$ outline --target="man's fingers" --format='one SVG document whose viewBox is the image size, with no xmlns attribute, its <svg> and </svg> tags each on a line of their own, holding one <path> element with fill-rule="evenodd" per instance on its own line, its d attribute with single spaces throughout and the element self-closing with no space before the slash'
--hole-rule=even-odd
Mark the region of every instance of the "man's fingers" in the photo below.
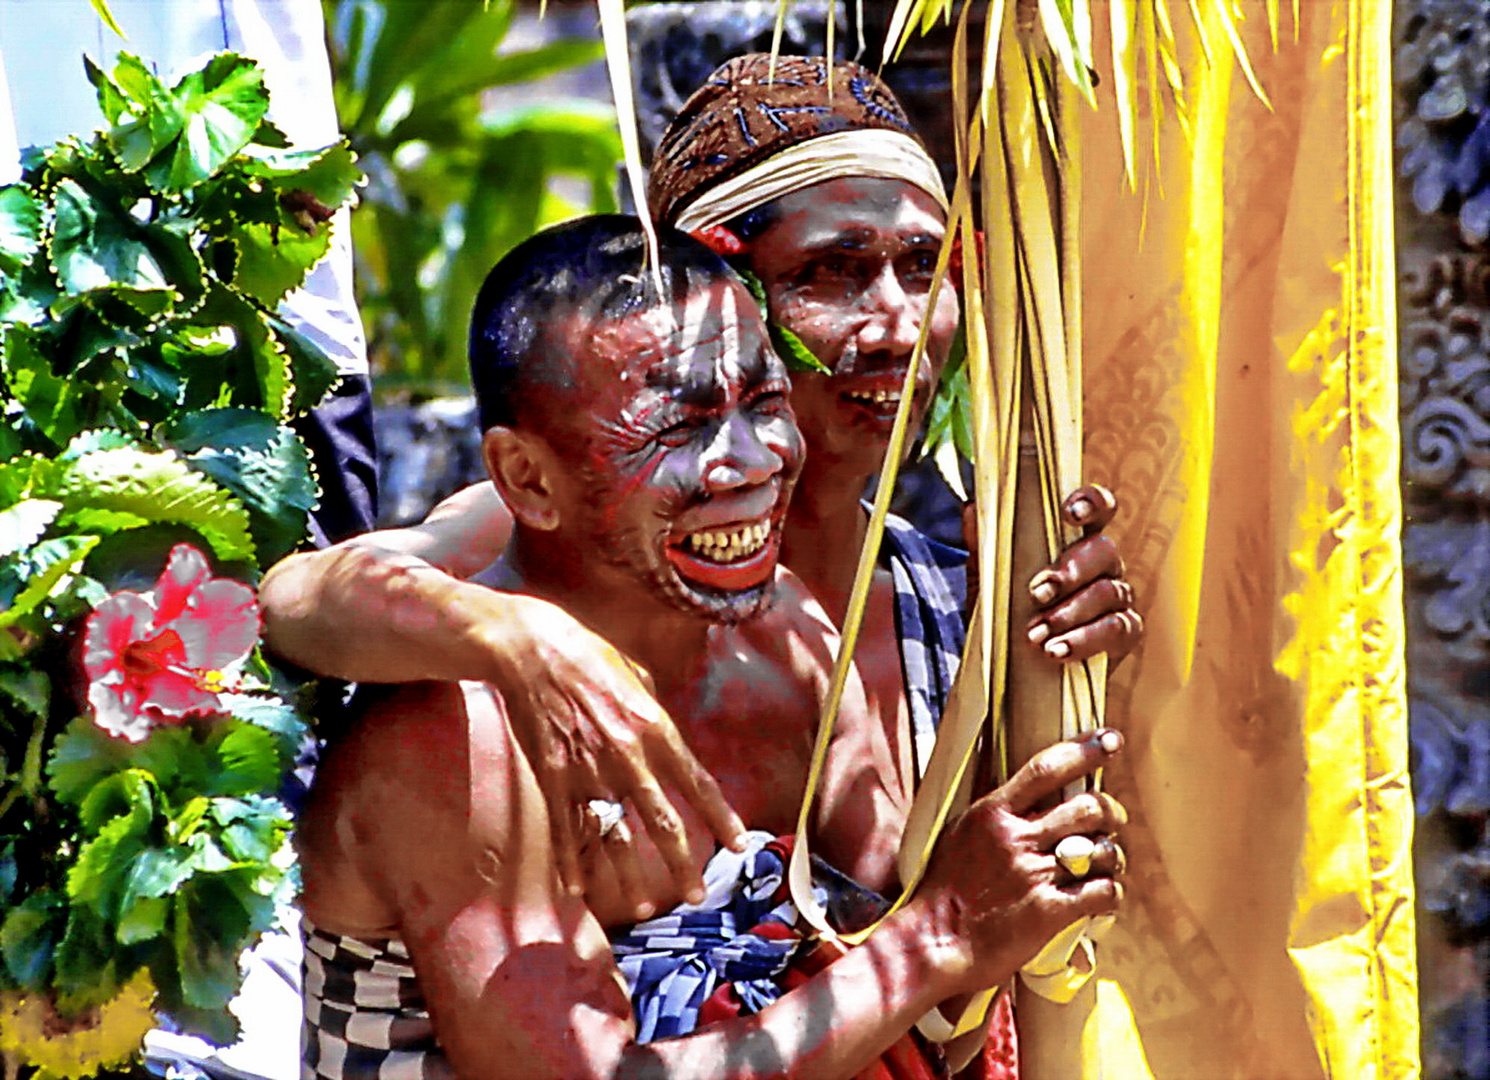
<svg viewBox="0 0 1490 1080">
<path fill-rule="evenodd" d="M 643 828 L 651 838 L 668 869 L 669 873 L 689 902 L 697 902 L 703 898 L 703 883 L 699 870 L 695 865 L 685 826 L 677 810 L 656 783 L 642 782 L 627 792 Z"/>
<path fill-rule="evenodd" d="M 1057 888 L 1069 902 L 1068 917 L 1071 922 L 1082 916 L 1100 916 L 1114 913 L 1121 905 L 1125 890 L 1123 884 L 1110 875 L 1092 875 Z"/>
<path fill-rule="evenodd" d="M 648 892 L 634 835 L 627 820 L 623 819 L 607 829 L 602 829 L 599 839 L 603 851 L 610 863 L 619 889 L 634 917 L 639 920 L 650 918 L 655 912 L 655 905 L 648 899 Z"/>
<path fill-rule="evenodd" d="M 1040 607 L 1046 608 L 1070 596 L 1102 578 L 1120 578 L 1124 571 L 1122 560 L 1115 544 L 1108 536 L 1098 534 L 1078 541 L 1064 549 L 1053 563 L 1035 575 L 1029 583 L 1029 594 Z"/>
<path fill-rule="evenodd" d="M 701 765 L 674 731 L 675 745 L 669 750 L 669 765 L 665 773 L 686 802 L 701 816 L 706 826 L 717 840 L 734 851 L 743 851 L 746 831 L 743 821 L 730 805 L 712 774 Z"/>
<path fill-rule="evenodd" d="M 986 798 L 1016 814 L 1024 814 L 1046 798 L 1059 793 L 1069 784 L 1108 764 L 1122 748 L 1122 737 L 1116 730 L 1104 728 L 1087 736 L 1054 744 L 1036 754 L 1005 783 Z"/>
<path fill-rule="evenodd" d="M 1137 612 L 1126 610 L 1104 615 L 1092 622 L 1062 635 L 1050 637 L 1032 631 L 1031 640 L 1040 639 L 1039 646 L 1044 656 L 1057 661 L 1075 661 L 1105 653 L 1114 661 L 1121 659 L 1135 648 L 1143 636 L 1143 619 Z"/>
<path fill-rule="evenodd" d="M 1067 496 L 1062 505 L 1062 515 L 1068 523 L 1081 527 L 1089 534 L 1100 531 L 1114 518 L 1117 507 L 1115 496 L 1105 487 L 1095 484 L 1080 487 Z"/>
<path fill-rule="evenodd" d="M 585 882 L 580 864 L 580 839 L 575 805 L 567 793 L 567 785 L 559 783 L 545 783 L 541 788 L 547 801 L 555 863 L 558 870 L 561 886 L 569 895 L 580 895 L 583 891 Z"/>
<path fill-rule="evenodd" d="M 1035 824 L 1049 846 L 1053 848 L 1064 837 L 1083 834 L 1108 834 L 1118 831 L 1127 821 L 1126 811 L 1116 799 L 1104 792 L 1084 792 L 1064 801 L 1039 817 Z"/>
</svg>

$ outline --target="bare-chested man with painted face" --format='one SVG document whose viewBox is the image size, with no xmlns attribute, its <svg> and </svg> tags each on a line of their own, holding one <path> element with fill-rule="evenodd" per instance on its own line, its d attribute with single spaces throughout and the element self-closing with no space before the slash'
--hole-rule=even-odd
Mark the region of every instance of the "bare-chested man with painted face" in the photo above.
<svg viewBox="0 0 1490 1080">
<path fill-rule="evenodd" d="M 721 851 L 708 867 L 709 897 L 659 923 L 633 925 L 637 911 L 668 911 L 683 897 L 655 848 L 642 861 L 637 882 L 596 875 L 583 899 L 562 886 L 533 766 L 510 733 L 505 699 L 482 683 L 415 683 L 374 696 L 322 763 L 300 831 L 307 933 L 307 1070 L 331 1080 L 372 1080 L 396 1075 L 480 1078 L 854 1076 L 939 1002 L 1007 980 L 1051 935 L 1079 916 L 1109 912 L 1118 900 L 1118 851 L 1106 842 L 1090 876 L 1073 879 L 1050 853 L 1064 835 L 1109 835 L 1122 816 L 1112 800 L 1084 796 L 1037 816 L 1030 807 L 1109 759 L 1120 742 L 1115 734 L 1058 746 L 967 812 L 941 844 L 922 889 L 859 948 L 787 991 L 783 969 L 793 961 L 792 916 L 771 890 L 782 863 L 769 835 L 790 830 L 802 791 L 812 727 L 837 639 L 774 562 L 788 498 L 802 463 L 802 443 L 786 395 L 786 375 L 747 291 L 713 254 L 677 233 L 663 234 L 661 300 L 642 261 L 643 237 L 631 218 L 591 218 L 541 234 L 504 259 L 483 288 L 473 327 L 473 375 L 484 421 L 487 468 L 515 518 L 514 534 L 490 584 L 553 603 L 646 668 L 687 743 L 754 829 L 739 852 Z M 893 885 L 893 848 L 910 785 L 888 729 L 851 687 L 816 823 L 815 848 L 872 889 Z M 751 970 L 717 978 L 709 944 L 725 930 Z M 752 550 L 727 560 L 699 555 L 718 534 L 746 536 Z M 685 808 L 684 827 L 704 851 L 709 824 Z M 734 1019 L 717 1016 L 720 983 L 734 993 Z"/>
<path fill-rule="evenodd" d="M 834 622 L 842 618 L 867 522 L 861 499 L 867 481 L 880 468 L 902 380 L 923 322 L 932 322 L 911 419 L 919 425 L 957 329 L 958 303 L 950 287 L 930 309 L 931 279 L 945 226 L 945 196 L 934 166 L 887 87 L 857 64 L 837 64 L 831 97 L 821 59 L 781 56 L 773 77 L 768 56 L 739 57 L 718 70 L 684 107 L 661 142 L 650 185 L 653 217 L 701 234 L 763 283 L 772 320 L 795 333 L 833 373 L 793 370 L 790 397 L 808 450 L 806 464 L 780 535 L 781 556 Z M 268 641 L 291 660 L 318 673 L 367 682 L 462 678 L 487 680 L 509 700 L 516 734 L 537 766 L 556 828 L 555 844 L 567 882 L 580 879 L 566 808 L 596 796 L 627 801 L 638 839 L 649 834 L 687 887 L 695 866 L 673 805 L 694 807 L 723 843 L 738 834 L 740 823 L 679 739 L 675 728 L 614 652 L 562 611 L 533 597 L 472 587 L 459 580 L 486 567 L 501 549 L 512 519 L 489 483 L 450 498 L 420 527 L 370 535 L 323 552 L 296 555 L 270 572 L 262 590 Z M 855 663 L 886 723 L 909 729 L 898 750 L 922 764 L 961 652 L 963 553 L 932 543 L 909 524 L 891 519 Z M 1090 532 L 1032 585 L 1039 610 L 1027 628 L 1031 643 L 1052 661 L 1132 649 L 1142 627 L 1113 544 L 1098 534 L 1115 510 L 1110 494 L 1085 487 L 1066 499 L 1068 517 Z M 716 529 L 699 555 L 717 564 L 752 558 L 759 541 L 747 531 Z M 617 858 L 634 857 L 640 846 L 614 845 Z"/>
</svg>

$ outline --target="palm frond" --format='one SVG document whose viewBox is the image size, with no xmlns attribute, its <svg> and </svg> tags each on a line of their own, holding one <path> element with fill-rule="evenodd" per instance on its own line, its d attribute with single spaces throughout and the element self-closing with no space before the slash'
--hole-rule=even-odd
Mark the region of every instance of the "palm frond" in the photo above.
<svg viewBox="0 0 1490 1080">
<path fill-rule="evenodd" d="M 658 242 L 655 226 L 647 209 L 646 176 L 641 157 L 632 86 L 631 69 L 623 0 L 597 0 L 602 36 L 623 151 L 623 160 L 633 201 L 647 239 L 648 261 L 660 292 L 662 288 Z"/>
</svg>

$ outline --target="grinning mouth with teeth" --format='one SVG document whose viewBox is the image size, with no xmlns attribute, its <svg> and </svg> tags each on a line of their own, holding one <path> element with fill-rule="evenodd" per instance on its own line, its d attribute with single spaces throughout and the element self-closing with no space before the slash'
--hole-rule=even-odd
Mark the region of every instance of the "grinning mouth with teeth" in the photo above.
<svg viewBox="0 0 1490 1080">
<path fill-rule="evenodd" d="M 900 391 L 875 390 L 871 391 L 845 391 L 842 396 L 856 402 L 863 404 L 882 405 L 891 404 L 898 405 L 901 399 Z"/>
<path fill-rule="evenodd" d="M 729 563 L 748 558 L 759 552 L 770 536 L 772 527 L 768 521 L 719 530 L 703 530 L 685 535 L 680 545 L 685 551 L 697 557 L 720 563 Z"/>
</svg>

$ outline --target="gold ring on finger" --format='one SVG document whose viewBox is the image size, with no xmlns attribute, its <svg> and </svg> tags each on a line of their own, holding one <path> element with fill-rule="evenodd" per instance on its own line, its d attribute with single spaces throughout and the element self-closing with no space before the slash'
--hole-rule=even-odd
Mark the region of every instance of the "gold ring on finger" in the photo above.
<svg viewBox="0 0 1490 1080">
<path fill-rule="evenodd" d="M 1078 879 L 1083 878 L 1090 872 L 1097 845 L 1088 837 L 1081 835 L 1071 835 L 1063 838 L 1057 845 L 1054 851 L 1054 856 L 1061 866 Z"/>
</svg>

